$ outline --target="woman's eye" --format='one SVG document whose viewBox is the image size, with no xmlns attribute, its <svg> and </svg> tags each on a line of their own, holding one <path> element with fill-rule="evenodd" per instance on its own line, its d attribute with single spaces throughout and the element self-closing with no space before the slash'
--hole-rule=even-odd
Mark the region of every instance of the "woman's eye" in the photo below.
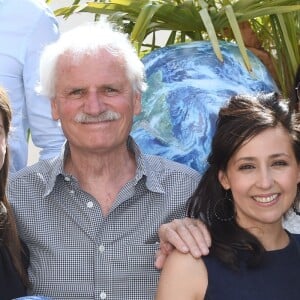
<svg viewBox="0 0 300 300">
<path fill-rule="evenodd" d="M 248 170 L 256 168 L 254 166 L 249 164 L 247 164 L 239 166 L 239 170 Z"/>
<path fill-rule="evenodd" d="M 287 166 L 288 164 L 286 161 L 282 160 L 278 161 L 276 161 L 271 164 L 274 166 Z"/>
</svg>

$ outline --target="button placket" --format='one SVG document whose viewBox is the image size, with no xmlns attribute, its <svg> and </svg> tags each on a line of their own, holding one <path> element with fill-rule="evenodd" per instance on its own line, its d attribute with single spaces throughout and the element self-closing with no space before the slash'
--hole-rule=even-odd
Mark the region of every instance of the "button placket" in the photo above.
<svg viewBox="0 0 300 300">
<path fill-rule="evenodd" d="M 69 194 L 74 195 L 75 193 L 75 191 L 72 186 L 72 181 L 71 177 L 66 175 L 64 178 L 65 181 L 69 183 Z"/>
<path fill-rule="evenodd" d="M 94 207 L 94 203 L 92 201 L 88 201 L 87 204 L 86 204 L 88 208 L 93 208 Z"/>
<path fill-rule="evenodd" d="M 102 244 L 101 244 L 98 249 L 99 249 L 100 253 L 103 253 L 105 250 L 105 246 Z"/>
</svg>

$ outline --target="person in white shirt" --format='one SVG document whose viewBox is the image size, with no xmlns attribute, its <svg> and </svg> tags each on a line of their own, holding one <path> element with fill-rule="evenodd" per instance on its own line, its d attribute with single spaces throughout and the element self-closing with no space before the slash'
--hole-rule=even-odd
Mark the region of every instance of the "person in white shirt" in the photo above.
<svg viewBox="0 0 300 300">
<path fill-rule="evenodd" d="M 52 119 L 50 109 L 50 100 L 39 95 L 35 90 L 39 80 L 39 61 L 41 52 L 45 45 L 56 40 L 59 35 L 59 31 L 57 22 L 52 12 L 43 0 L 0 0 L 0 85 L 4 87 L 8 94 L 11 101 L 13 114 L 11 135 L 9 141 L 11 152 L 11 164 L 10 171 L 13 172 L 19 170 L 27 165 L 28 147 L 28 142 L 27 144 L 29 129 L 34 145 L 41 149 L 40 154 L 40 159 L 45 159 L 50 158 L 58 154 L 65 139 L 59 125 Z"/>
</svg>

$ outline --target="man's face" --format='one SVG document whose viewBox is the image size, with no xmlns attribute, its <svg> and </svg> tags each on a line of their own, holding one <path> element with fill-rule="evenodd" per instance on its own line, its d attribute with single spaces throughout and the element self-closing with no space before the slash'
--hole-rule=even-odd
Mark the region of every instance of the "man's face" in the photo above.
<svg viewBox="0 0 300 300">
<path fill-rule="evenodd" d="M 131 128 L 134 115 L 140 113 L 141 107 L 140 94 L 134 91 L 125 70 L 123 59 L 112 55 L 104 50 L 100 50 L 97 54 L 91 55 L 86 55 L 76 60 L 72 59 L 71 55 L 67 53 L 60 57 L 58 61 L 56 77 L 56 94 L 54 99 L 52 99 L 52 117 L 57 120 L 60 119 L 64 133 L 70 143 L 70 147 L 77 148 L 85 151 L 100 152 L 111 151 L 116 148 L 125 146 Z"/>
</svg>

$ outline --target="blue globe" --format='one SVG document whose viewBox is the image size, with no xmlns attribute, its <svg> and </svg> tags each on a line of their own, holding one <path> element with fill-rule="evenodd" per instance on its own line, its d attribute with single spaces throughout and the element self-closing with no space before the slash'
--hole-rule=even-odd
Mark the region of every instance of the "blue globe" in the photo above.
<svg viewBox="0 0 300 300">
<path fill-rule="evenodd" d="M 275 83 L 265 67 L 257 57 L 249 51 L 249 55 L 252 71 L 248 73 L 237 45 L 232 43 L 220 42 L 224 62 L 219 61 L 214 53 L 210 42 L 200 41 L 173 45 L 153 51 L 143 58 L 147 77 L 148 87 L 142 98 L 142 104 L 143 108 L 141 114 L 135 118 L 131 134 L 141 148 L 143 152 L 162 156 L 187 165 L 203 173 L 206 167 L 206 160 L 210 150 L 211 139 L 214 133 L 216 120 L 219 109 L 232 96 L 238 94 L 256 94 L 260 92 L 267 92 L 278 91 Z"/>
</svg>

